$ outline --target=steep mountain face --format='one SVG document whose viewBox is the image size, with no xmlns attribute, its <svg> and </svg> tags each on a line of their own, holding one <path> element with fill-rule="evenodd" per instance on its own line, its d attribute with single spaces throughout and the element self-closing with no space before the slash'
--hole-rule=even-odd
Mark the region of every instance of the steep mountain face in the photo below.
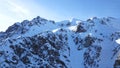
<svg viewBox="0 0 120 68">
<path fill-rule="evenodd" d="M 12 68 L 21 68 L 21 67 L 25 68 L 29 68 L 33 67 L 38 68 L 115 68 L 120 67 L 119 51 L 120 49 L 120 20 L 111 17 L 105 18 L 99 18 L 95 17 L 86 21 L 82 21 L 77 19 L 73 19 L 72 21 L 67 20 L 59 22 L 56 22 L 49 20 L 44 19 L 38 16 L 39 17 L 37 17 L 30 21 L 26 20 L 20 23 L 16 23 L 8 28 L 5 32 L 1 32 L 0 35 L 0 68 L 7 68 L 5 67 Z"/>
</svg>

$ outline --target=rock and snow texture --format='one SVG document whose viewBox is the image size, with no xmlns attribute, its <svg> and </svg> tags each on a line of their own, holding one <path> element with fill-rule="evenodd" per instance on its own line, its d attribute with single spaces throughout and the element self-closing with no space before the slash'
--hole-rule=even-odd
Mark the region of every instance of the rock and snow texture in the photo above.
<svg viewBox="0 0 120 68">
<path fill-rule="evenodd" d="M 88 21 L 82 21 L 78 19 L 74 19 L 71 21 L 67 20 L 59 22 L 56 22 L 49 20 L 44 19 L 39 16 L 30 21 L 26 20 L 20 23 L 16 23 L 8 28 L 5 32 L 0 32 L 0 68 L 49 68 L 115 68 L 120 67 L 120 51 L 119 53 L 120 47 L 120 20 L 111 17 L 105 18 L 99 18 L 95 17 L 87 20 Z"/>
</svg>

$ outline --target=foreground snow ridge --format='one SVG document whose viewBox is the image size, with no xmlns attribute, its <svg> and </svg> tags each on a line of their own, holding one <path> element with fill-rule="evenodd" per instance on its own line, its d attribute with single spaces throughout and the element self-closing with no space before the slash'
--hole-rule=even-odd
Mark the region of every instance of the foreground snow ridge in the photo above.
<svg viewBox="0 0 120 68">
<path fill-rule="evenodd" d="M 31 21 L 25 20 L 24 21 L 20 23 L 16 23 L 11 26 L 4 32 L 0 32 L 0 68 L 119 68 L 120 66 L 120 20 L 112 17 L 102 18 L 93 17 L 85 21 L 80 20 L 78 19 L 74 19 L 71 21 L 67 20 L 59 22 L 57 22 L 50 20 L 45 19 L 38 16 L 32 20 Z"/>
</svg>

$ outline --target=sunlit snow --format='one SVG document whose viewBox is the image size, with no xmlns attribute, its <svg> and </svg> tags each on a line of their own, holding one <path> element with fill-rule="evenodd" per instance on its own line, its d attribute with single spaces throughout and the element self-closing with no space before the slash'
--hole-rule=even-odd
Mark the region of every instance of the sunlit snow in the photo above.
<svg viewBox="0 0 120 68">
<path fill-rule="evenodd" d="M 120 39 L 118 39 L 117 38 L 116 43 L 120 44 Z"/>
</svg>

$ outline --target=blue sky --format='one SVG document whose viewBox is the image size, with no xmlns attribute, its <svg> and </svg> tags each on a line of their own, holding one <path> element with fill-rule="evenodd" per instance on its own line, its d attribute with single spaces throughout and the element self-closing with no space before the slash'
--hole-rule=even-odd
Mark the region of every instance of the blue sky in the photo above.
<svg viewBox="0 0 120 68">
<path fill-rule="evenodd" d="M 78 18 L 82 20 L 86 20 L 87 19 L 95 16 L 100 17 L 106 17 L 110 16 L 118 18 L 120 18 L 120 0 L 0 0 L 0 31 L 5 31 L 8 27 L 9 26 L 16 22 L 21 22 L 21 21 L 26 19 L 30 20 L 35 17 L 38 16 L 40 16 L 47 19 L 52 20 L 59 21 L 68 19 L 69 20 L 73 18 Z"/>
</svg>

